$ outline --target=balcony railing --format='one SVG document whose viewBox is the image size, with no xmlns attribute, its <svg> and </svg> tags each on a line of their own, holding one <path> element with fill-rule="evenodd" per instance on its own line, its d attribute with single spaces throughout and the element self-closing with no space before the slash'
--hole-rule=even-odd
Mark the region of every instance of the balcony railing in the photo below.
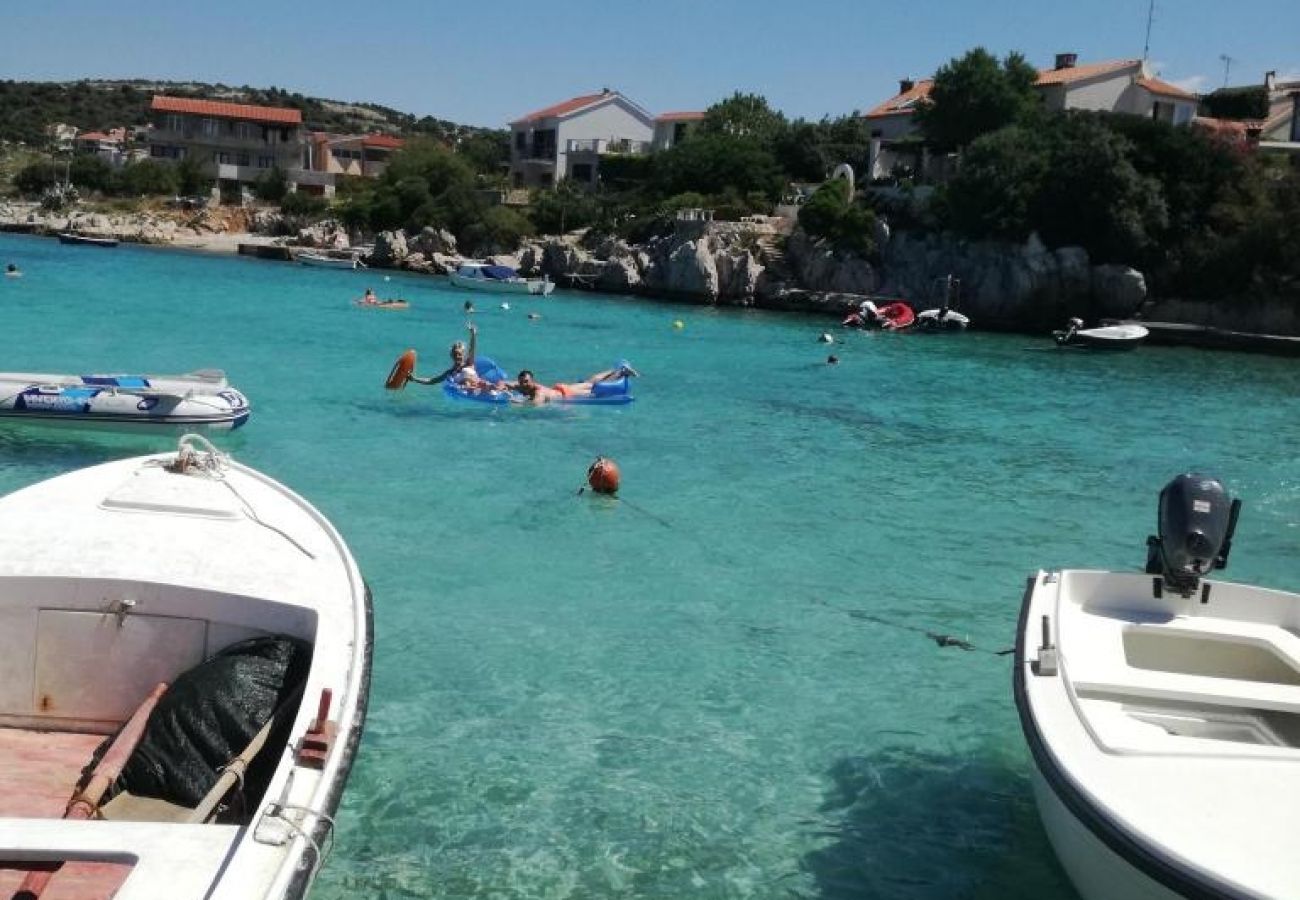
<svg viewBox="0 0 1300 900">
<path fill-rule="evenodd" d="M 614 154 L 624 154 L 639 155 L 649 153 L 651 146 L 651 142 L 626 139 L 575 139 L 566 141 L 566 151 L 571 154 L 592 153 L 599 155 Z"/>
</svg>

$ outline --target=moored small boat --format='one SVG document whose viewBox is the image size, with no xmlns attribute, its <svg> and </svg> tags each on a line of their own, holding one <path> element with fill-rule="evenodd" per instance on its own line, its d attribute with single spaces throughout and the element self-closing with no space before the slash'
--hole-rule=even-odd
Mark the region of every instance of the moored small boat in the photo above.
<svg viewBox="0 0 1300 900">
<path fill-rule="evenodd" d="M 58 238 L 60 243 L 103 247 L 107 248 L 116 247 L 119 243 L 117 239 L 102 237 L 97 237 L 68 232 L 58 233 Z"/>
<path fill-rule="evenodd" d="M 243 393 L 231 386 L 221 370 L 202 370 L 183 375 L 76 375 L 12 372 L 0 373 L 0 422 L 20 423 L 52 427 L 92 429 L 134 432 L 235 429 L 246 423 L 252 410 Z"/>
<path fill-rule="evenodd" d="M 304 251 L 296 255 L 296 260 L 304 265 L 323 268 L 346 269 L 355 269 L 360 264 L 354 255 L 340 256 Z"/>
<path fill-rule="evenodd" d="M 1075 570 L 1041 571 L 1028 580 L 1017 631 L 1014 694 L 1024 735 L 1033 758 L 1033 791 L 1048 838 L 1067 873 L 1084 900 L 1171 900 L 1175 898 L 1300 898 L 1300 861 L 1293 839 L 1300 825 L 1300 731 L 1300 595 L 1206 578 L 1211 571 L 1226 566 L 1239 506 L 1215 479 L 1189 474 L 1173 479 L 1160 494 L 1158 535 L 1149 539 L 1146 573 Z"/>
<path fill-rule="evenodd" d="M 228 900 L 301 898 L 309 889 L 330 841 L 335 812 L 357 751 L 368 697 L 371 652 L 370 595 L 345 541 L 317 509 L 283 485 L 187 437 L 175 453 L 115 461 L 52 478 L 0 499 L 0 656 L 29 662 L 7 670 L 0 691 L 0 887 L 3 896 L 38 896 L 48 881 L 49 896 Z"/>
<path fill-rule="evenodd" d="M 1074 348 L 1102 350 L 1131 350 L 1143 343 L 1149 334 L 1148 329 L 1143 326 L 1131 323 L 1107 325 L 1084 329 L 1082 319 L 1072 318 L 1065 330 L 1053 331 L 1053 338 L 1058 346 Z"/>
<path fill-rule="evenodd" d="M 522 278 L 514 268 L 475 262 L 463 262 L 450 276 L 451 283 L 455 286 L 471 290 L 499 293 L 514 293 L 546 296 L 553 292 L 555 285 L 547 277 L 539 278 Z"/>
<path fill-rule="evenodd" d="M 961 284 L 960 280 L 950 274 L 941 280 L 942 301 L 939 307 L 924 310 L 917 314 L 915 323 L 918 331 L 932 333 L 963 331 L 970 327 L 971 321 L 969 317 L 952 309 L 958 301 Z"/>
</svg>

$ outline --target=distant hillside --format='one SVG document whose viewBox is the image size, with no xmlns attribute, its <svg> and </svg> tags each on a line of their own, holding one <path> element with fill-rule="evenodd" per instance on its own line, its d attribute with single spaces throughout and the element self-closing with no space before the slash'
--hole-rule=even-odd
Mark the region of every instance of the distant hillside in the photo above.
<svg viewBox="0 0 1300 900">
<path fill-rule="evenodd" d="M 494 130 L 462 125 L 430 117 L 421 118 L 373 103 L 350 103 L 310 97 L 276 88 L 235 87 L 219 84 L 138 80 L 114 81 L 83 81 L 69 82 L 0 81 L 0 141 L 20 141 L 37 147 L 47 144 L 46 125 L 65 122 L 82 130 L 101 130 L 121 125 L 145 124 L 150 97 L 157 93 L 300 109 L 308 129 L 342 132 L 382 132 L 405 135 L 426 134 L 444 140 L 490 133 Z"/>
</svg>

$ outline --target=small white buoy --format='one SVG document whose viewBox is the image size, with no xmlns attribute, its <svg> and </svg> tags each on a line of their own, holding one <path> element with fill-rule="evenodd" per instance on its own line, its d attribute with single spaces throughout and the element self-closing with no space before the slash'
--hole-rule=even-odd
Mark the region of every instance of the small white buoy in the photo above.
<svg viewBox="0 0 1300 900">
<path fill-rule="evenodd" d="M 824 333 L 819 337 L 818 342 L 826 344 L 830 344 L 834 343 L 834 337 L 829 333 Z"/>
<path fill-rule="evenodd" d="M 387 275 L 386 274 L 383 278 L 384 281 L 387 282 L 391 281 L 391 276 Z"/>
<path fill-rule="evenodd" d="M 510 306 L 508 302 L 502 302 L 500 306 L 501 310 L 509 310 Z"/>
</svg>

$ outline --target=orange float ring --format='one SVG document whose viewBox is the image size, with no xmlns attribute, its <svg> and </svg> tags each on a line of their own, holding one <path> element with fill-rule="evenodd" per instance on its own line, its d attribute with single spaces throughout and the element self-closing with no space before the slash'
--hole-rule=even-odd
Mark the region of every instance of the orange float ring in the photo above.
<svg viewBox="0 0 1300 900">
<path fill-rule="evenodd" d="M 392 390 L 399 390 L 403 388 L 414 371 L 417 360 L 417 355 L 415 349 L 408 349 L 396 361 L 386 381 L 386 388 Z"/>
<path fill-rule="evenodd" d="M 616 464 L 611 460 L 599 456 L 589 468 L 587 475 L 588 484 L 595 493 L 614 495 L 619 488 L 620 480 L 620 473 Z"/>
</svg>

